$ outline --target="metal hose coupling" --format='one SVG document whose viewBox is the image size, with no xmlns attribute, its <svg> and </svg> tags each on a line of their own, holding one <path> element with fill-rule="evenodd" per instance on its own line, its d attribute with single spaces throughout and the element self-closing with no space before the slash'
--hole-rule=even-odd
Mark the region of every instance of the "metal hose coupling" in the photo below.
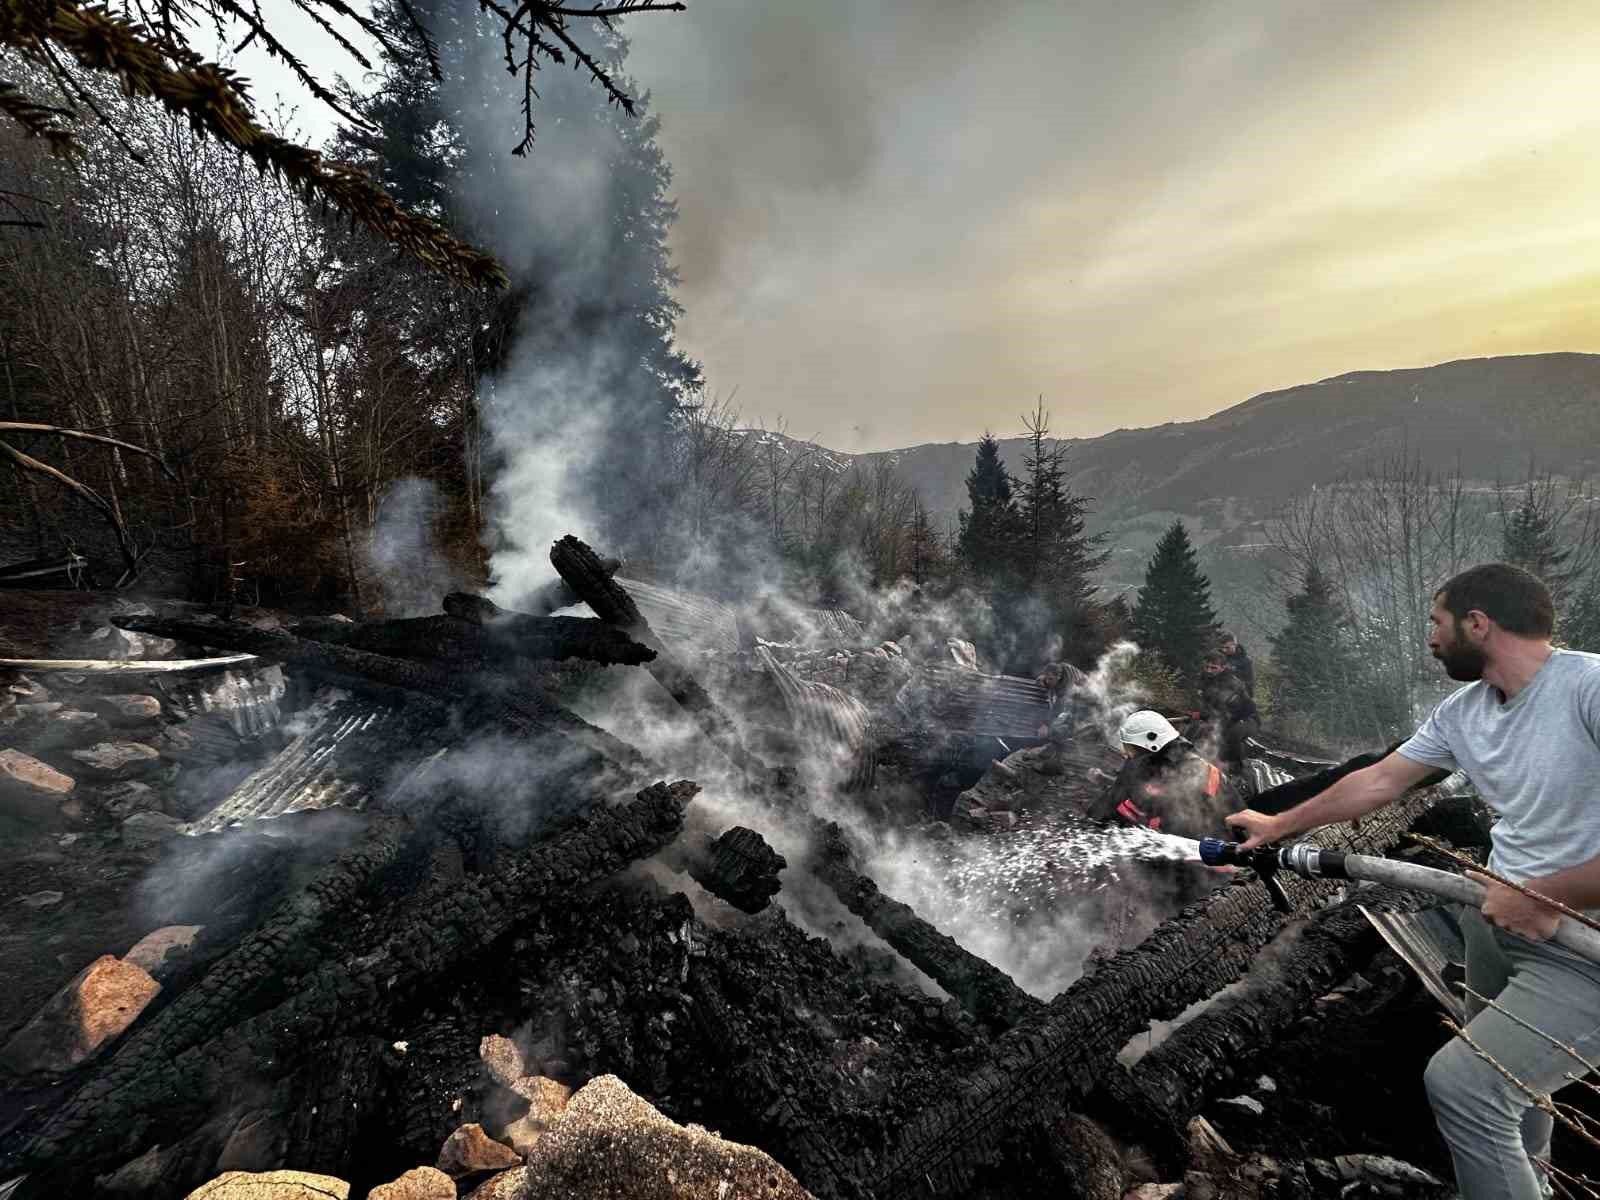
<svg viewBox="0 0 1600 1200">
<path fill-rule="evenodd" d="M 1305 878 L 1346 878 L 1344 852 L 1322 848 L 1308 843 L 1299 843 L 1284 847 L 1256 847 L 1245 851 L 1239 843 L 1213 838 L 1206 838 L 1199 841 L 1199 858 L 1208 866 L 1237 866 L 1250 868 L 1267 878 L 1280 868 L 1289 870 Z"/>
</svg>

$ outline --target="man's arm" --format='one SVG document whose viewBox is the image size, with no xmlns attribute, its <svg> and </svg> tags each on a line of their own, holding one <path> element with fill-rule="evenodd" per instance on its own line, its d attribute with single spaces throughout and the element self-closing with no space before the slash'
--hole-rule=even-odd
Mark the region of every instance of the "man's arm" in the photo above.
<svg viewBox="0 0 1600 1200">
<path fill-rule="evenodd" d="M 1271 816 L 1248 809 L 1228 816 L 1227 825 L 1244 829 L 1248 835 L 1244 848 L 1278 841 L 1322 826 L 1351 820 L 1375 811 L 1391 802 L 1434 772 L 1433 767 L 1414 762 L 1397 753 L 1391 753 L 1374 765 L 1347 775 L 1320 794 L 1284 812 Z"/>
</svg>

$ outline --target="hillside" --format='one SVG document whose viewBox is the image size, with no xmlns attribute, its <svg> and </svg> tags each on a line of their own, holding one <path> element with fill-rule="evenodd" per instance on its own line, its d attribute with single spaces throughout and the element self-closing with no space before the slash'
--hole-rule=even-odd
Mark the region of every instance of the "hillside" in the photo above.
<svg viewBox="0 0 1600 1200">
<path fill-rule="evenodd" d="M 1161 530 L 1176 514 L 1190 522 L 1215 586 L 1224 620 L 1264 628 L 1273 620 L 1256 595 L 1256 559 L 1266 536 L 1265 523 L 1297 494 L 1360 471 L 1373 459 L 1410 446 L 1432 465 L 1448 467 L 1459 460 L 1469 478 L 1486 482 L 1521 477 L 1530 463 L 1564 474 L 1600 473 L 1600 354 L 1562 353 L 1463 360 L 1417 369 L 1355 372 L 1250 398 L 1203 420 L 1116 431 L 1090 439 L 1067 439 L 1075 489 L 1096 498 L 1095 525 L 1112 534 L 1117 549 L 1104 581 L 1111 592 L 1139 585 L 1147 553 Z M 918 445 L 889 452 L 904 477 L 920 489 L 930 508 L 950 521 L 965 502 L 964 478 L 974 459 L 970 442 Z M 1013 471 L 1020 471 L 1025 445 L 1019 437 L 1001 440 L 1002 456 Z M 1017 427 L 1015 415 L 996 413 L 996 431 Z"/>
</svg>

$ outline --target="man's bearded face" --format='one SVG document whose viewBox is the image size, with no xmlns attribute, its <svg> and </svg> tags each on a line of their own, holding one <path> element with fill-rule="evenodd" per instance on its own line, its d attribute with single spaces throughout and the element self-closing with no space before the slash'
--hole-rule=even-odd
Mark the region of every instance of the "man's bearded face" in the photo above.
<svg viewBox="0 0 1600 1200">
<path fill-rule="evenodd" d="M 1453 615 L 1436 607 L 1432 615 L 1433 625 L 1429 640 L 1429 651 L 1443 666 L 1449 678 L 1458 682 L 1474 682 L 1482 678 L 1486 662 L 1482 649 L 1471 642 L 1461 629 L 1458 621 Z"/>
</svg>

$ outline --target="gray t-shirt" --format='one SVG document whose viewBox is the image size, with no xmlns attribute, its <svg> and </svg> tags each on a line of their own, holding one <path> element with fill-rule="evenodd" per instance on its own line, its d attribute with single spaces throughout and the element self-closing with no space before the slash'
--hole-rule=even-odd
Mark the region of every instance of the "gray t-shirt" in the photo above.
<svg viewBox="0 0 1600 1200">
<path fill-rule="evenodd" d="M 1430 766 L 1463 770 L 1500 818 L 1493 828 L 1489 868 L 1517 882 L 1537 879 L 1600 856 L 1600 655 L 1557 649 L 1518 696 L 1503 704 L 1499 691 L 1481 679 L 1447 696 L 1398 752 L 1408 760 Z"/>
</svg>

